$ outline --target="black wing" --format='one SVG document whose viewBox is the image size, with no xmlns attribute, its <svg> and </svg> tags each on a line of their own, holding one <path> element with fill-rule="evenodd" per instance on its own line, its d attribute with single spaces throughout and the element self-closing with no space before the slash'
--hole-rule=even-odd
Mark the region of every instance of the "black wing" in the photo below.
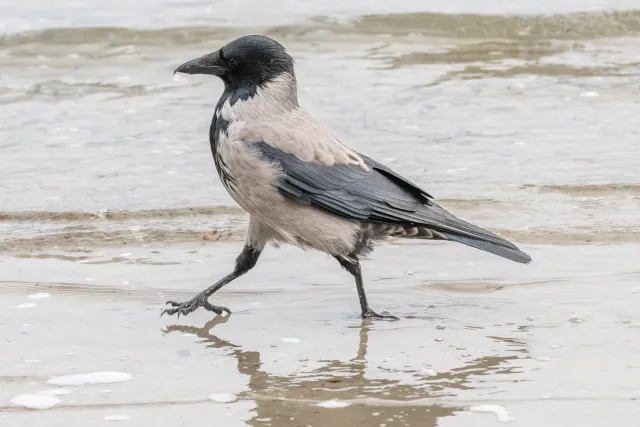
<svg viewBox="0 0 640 427">
<path fill-rule="evenodd" d="M 366 171 L 357 164 L 337 164 L 329 166 L 316 163 L 303 161 L 291 154 L 286 153 L 263 142 L 252 143 L 265 159 L 280 166 L 284 173 L 278 185 L 278 190 L 287 197 L 303 204 L 310 205 L 348 219 L 363 221 L 380 222 L 404 226 L 422 226 L 438 231 L 454 241 L 459 236 L 459 242 L 486 250 L 480 247 L 481 242 L 493 244 L 520 252 L 516 246 L 492 233 L 455 217 L 433 202 L 429 194 L 387 167 L 365 156 L 361 156 L 370 170 Z"/>
</svg>

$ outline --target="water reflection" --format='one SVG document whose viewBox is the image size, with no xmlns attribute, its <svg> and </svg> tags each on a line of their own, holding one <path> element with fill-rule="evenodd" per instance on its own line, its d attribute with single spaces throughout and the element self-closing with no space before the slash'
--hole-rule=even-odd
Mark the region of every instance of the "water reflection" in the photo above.
<svg viewBox="0 0 640 427">
<path fill-rule="evenodd" d="M 311 425 L 315 426 L 332 425 L 348 420 L 348 426 L 369 426 L 386 424 L 386 426 L 436 426 L 440 418 L 451 416 L 465 409 L 466 405 L 455 404 L 451 399 L 460 392 L 475 388 L 472 383 L 481 384 L 486 383 L 481 377 L 497 374 L 515 373 L 516 368 L 506 365 L 520 356 L 489 356 L 478 358 L 447 372 L 423 372 L 413 369 L 395 370 L 413 374 L 416 380 L 412 385 L 388 378 L 372 378 L 366 372 L 376 368 L 367 364 L 367 354 L 372 324 L 364 320 L 359 327 L 359 340 L 354 358 L 345 361 L 337 360 L 319 360 L 324 366 L 307 372 L 297 372 L 290 375 L 277 375 L 263 371 L 260 352 L 245 350 L 240 346 L 213 334 L 212 329 L 219 324 L 227 322 L 228 318 L 214 318 L 200 328 L 192 326 L 178 325 L 169 325 L 164 333 L 180 332 L 193 334 L 200 337 L 207 348 L 228 349 L 230 355 L 237 359 L 239 372 L 249 377 L 248 390 L 242 397 L 256 402 L 255 414 L 248 424 L 255 426 L 275 425 L 280 426 Z M 333 400 L 351 403 L 346 407 L 337 409 L 317 406 L 318 402 Z M 525 344 L 511 339 L 510 344 L 523 348 Z"/>
</svg>

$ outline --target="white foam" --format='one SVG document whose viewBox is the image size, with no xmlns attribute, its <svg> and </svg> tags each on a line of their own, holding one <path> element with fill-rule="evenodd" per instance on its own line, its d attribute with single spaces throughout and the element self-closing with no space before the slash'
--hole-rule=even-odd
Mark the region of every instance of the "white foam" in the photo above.
<svg viewBox="0 0 640 427">
<path fill-rule="evenodd" d="M 45 299 L 50 297 L 51 295 L 48 293 L 36 293 L 28 296 L 28 298 L 33 299 Z"/>
<path fill-rule="evenodd" d="M 53 396 L 46 396 L 34 394 L 21 394 L 13 397 L 10 401 L 11 404 L 31 409 L 48 409 L 52 407 L 61 402 L 61 400 Z"/>
<path fill-rule="evenodd" d="M 234 402 L 238 399 L 237 398 L 234 394 L 226 393 L 219 393 L 215 394 L 211 394 L 209 397 L 210 400 L 219 403 L 229 403 Z"/>
<path fill-rule="evenodd" d="M 47 382 L 50 384 L 64 386 L 72 386 L 90 384 L 103 384 L 129 381 L 134 377 L 130 374 L 122 372 L 112 371 L 114 372 L 97 372 L 82 374 L 62 376 L 52 378 Z"/>
<path fill-rule="evenodd" d="M 57 396 L 66 395 L 70 393 L 70 389 L 59 388 L 55 388 L 57 389 L 50 389 L 37 392 L 38 395 L 45 396 Z"/>
<path fill-rule="evenodd" d="M 36 306 L 36 304 L 34 303 L 24 303 L 22 304 L 16 305 L 15 308 L 32 308 Z"/>
<path fill-rule="evenodd" d="M 280 339 L 284 342 L 291 343 L 299 343 L 300 341 L 300 339 L 298 338 L 282 338 Z"/>
<path fill-rule="evenodd" d="M 107 421 L 126 421 L 130 419 L 129 415 L 117 414 L 116 415 L 112 415 L 104 417 L 104 420 Z"/>
<path fill-rule="evenodd" d="M 599 93 L 591 91 L 587 91 L 589 92 L 584 92 L 580 94 L 583 97 L 598 97 L 599 95 Z"/>
<path fill-rule="evenodd" d="M 473 412 L 494 413 L 497 417 L 498 421 L 502 422 L 506 422 L 510 421 L 514 419 L 513 417 L 509 416 L 507 409 L 505 407 L 498 405 L 478 405 L 469 408 L 469 411 Z"/>
<path fill-rule="evenodd" d="M 351 403 L 334 399 L 330 399 L 332 400 L 323 401 L 316 404 L 316 406 L 327 408 L 335 409 L 338 408 L 343 408 L 347 407 L 351 405 Z"/>
<path fill-rule="evenodd" d="M 438 375 L 437 371 L 436 371 L 432 369 L 423 369 L 420 371 L 422 375 L 429 376 L 434 376 Z"/>
</svg>

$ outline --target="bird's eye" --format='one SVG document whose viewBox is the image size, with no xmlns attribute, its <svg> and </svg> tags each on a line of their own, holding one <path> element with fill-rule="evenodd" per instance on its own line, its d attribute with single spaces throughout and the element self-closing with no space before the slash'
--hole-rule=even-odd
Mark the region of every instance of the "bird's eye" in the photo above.
<svg viewBox="0 0 640 427">
<path fill-rule="evenodd" d="M 237 65 L 237 61 L 233 58 L 230 58 L 228 61 L 228 66 L 229 64 L 230 68 L 236 68 L 238 64 Z"/>
</svg>

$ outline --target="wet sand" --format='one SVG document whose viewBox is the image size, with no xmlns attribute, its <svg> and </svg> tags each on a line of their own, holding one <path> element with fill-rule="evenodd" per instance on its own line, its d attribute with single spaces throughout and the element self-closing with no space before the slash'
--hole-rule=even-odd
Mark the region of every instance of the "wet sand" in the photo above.
<svg viewBox="0 0 640 427">
<path fill-rule="evenodd" d="M 222 1 L 213 6 L 196 2 L 56 2 L 26 1 L 0 3 L 0 244 L 0 425 L 13 427 L 88 426 L 108 424 L 170 426 L 406 426 L 627 427 L 640 423 L 640 166 L 638 80 L 640 73 L 640 12 L 632 1 L 496 2 L 298 2 L 294 11 L 289 4 Z M 179 319 L 159 315 L 167 299 L 187 299 L 229 272 L 246 233 L 247 215 L 236 207 L 217 179 L 206 137 L 211 113 L 222 86 L 207 78 L 171 76 L 175 65 L 220 46 L 240 34 L 263 32 L 284 42 L 295 56 L 302 103 L 348 144 L 386 164 L 422 186 L 455 214 L 510 239 L 531 254 L 534 262 L 526 267 L 452 243 L 388 241 L 362 264 L 371 307 L 398 315 L 400 322 L 362 322 L 354 282 L 329 256 L 290 248 L 267 249 L 254 271 L 220 291 L 212 300 L 233 310 L 229 318 L 215 318 L 201 310 Z"/>
<path fill-rule="evenodd" d="M 160 426 L 221 424 L 226 425 L 319 426 L 342 425 L 434 426 L 497 425 L 508 420 L 514 426 L 611 425 L 636 425 L 640 411 L 640 314 L 640 272 L 637 268 L 638 245 L 578 246 L 525 246 L 537 262 L 525 268 L 454 244 L 385 244 L 364 265 L 371 306 L 400 316 L 401 322 L 364 322 L 358 318 L 357 296 L 351 279 L 324 255 L 288 248 L 267 251 L 255 271 L 218 293 L 214 302 L 231 307 L 231 317 L 214 319 L 202 310 L 180 319 L 158 316 L 166 299 L 185 299 L 226 272 L 242 244 L 204 242 L 151 248 L 131 247 L 86 252 L 87 260 L 68 259 L 69 253 L 50 251 L 48 258 L 0 258 L 4 276 L 12 279 L 1 283 L 0 327 L 7 350 L 0 354 L 0 401 L 8 403 L 13 396 L 60 388 L 46 383 L 53 377 L 96 372 L 125 372 L 133 377 L 128 382 L 66 386 L 58 404 L 47 410 L 31 410 L 4 403 L 0 410 L 0 421 L 9 426 L 65 426 L 102 425 L 106 416 L 125 415 L 131 425 L 150 423 Z M 209 400 L 210 394 L 233 394 L 238 400 L 229 404 Z M 334 399 L 346 407 L 318 407 Z M 473 412 L 469 408 L 488 409 L 495 412 Z M 29 298 L 46 292 L 48 298 Z"/>
</svg>

